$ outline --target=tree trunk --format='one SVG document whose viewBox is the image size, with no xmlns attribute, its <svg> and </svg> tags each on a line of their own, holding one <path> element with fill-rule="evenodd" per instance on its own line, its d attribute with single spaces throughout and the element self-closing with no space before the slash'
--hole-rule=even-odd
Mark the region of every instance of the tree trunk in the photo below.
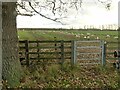
<svg viewBox="0 0 120 90">
<path fill-rule="evenodd" d="M 2 2 L 0 2 L 0 90 L 2 89 Z"/>
<path fill-rule="evenodd" d="M 10 87 L 17 87 L 15 86 L 19 85 L 20 78 L 20 74 L 21 68 L 20 62 L 18 58 L 18 38 L 17 34 L 16 21 L 16 12 L 15 7 L 16 9 L 16 3 L 14 2 L 8 2 L 10 3 L 5 2 L 3 3 L 2 4 L 2 19 L 3 17 L 2 22 L 3 33 L 2 38 L 2 44 L 3 44 L 2 48 L 3 52 L 2 50 L 3 55 L 2 56 L 3 62 L 2 66 L 3 64 L 2 72 L 3 80 L 7 80 L 9 88 Z"/>
</svg>

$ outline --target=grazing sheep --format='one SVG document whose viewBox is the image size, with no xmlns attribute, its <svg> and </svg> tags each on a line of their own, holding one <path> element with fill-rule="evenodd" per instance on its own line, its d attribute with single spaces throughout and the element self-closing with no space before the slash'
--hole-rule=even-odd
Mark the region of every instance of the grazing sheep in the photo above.
<svg viewBox="0 0 120 90">
<path fill-rule="evenodd" d="M 99 37 L 96 37 L 97 40 L 99 40 Z"/>
<path fill-rule="evenodd" d="M 84 38 L 87 38 L 85 35 Z"/>
<path fill-rule="evenodd" d="M 106 38 L 110 38 L 110 35 L 106 35 Z"/>
<path fill-rule="evenodd" d="M 118 39 L 117 35 L 115 38 L 114 36 L 114 39 Z"/>
</svg>

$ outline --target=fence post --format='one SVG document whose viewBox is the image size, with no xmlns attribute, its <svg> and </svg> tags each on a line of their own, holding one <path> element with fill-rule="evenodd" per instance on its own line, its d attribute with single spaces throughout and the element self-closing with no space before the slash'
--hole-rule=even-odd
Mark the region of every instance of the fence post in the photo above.
<svg viewBox="0 0 120 90">
<path fill-rule="evenodd" d="M 39 51 L 40 53 L 39 45 L 39 41 L 37 39 L 37 48 L 38 58 L 38 62 L 40 57 Z"/>
<path fill-rule="evenodd" d="M 26 65 L 29 66 L 29 46 L 28 45 L 29 41 L 27 40 L 25 40 L 25 51 L 26 49 L 25 53 L 26 61 Z"/>
<path fill-rule="evenodd" d="M 64 62 L 64 42 L 65 41 L 61 40 L 61 64 L 65 63 Z"/>
<path fill-rule="evenodd" d="M 71 43 L 71 65 L 73 66 L 76 62 L 76 41 L 73 40 Z"/>
<path fill-rule="evenodd" d="M 57 49 L 56 47 L 57 45 L 56 41 L 56 37 L 54 37 L 55 45 L 55 53 Z"/>
<path fill-rule="evenodd" d="M 102 66 L 105 66 L 106 62 L 106 44 L 103 40 L 102 42 Z"/>
</svg>

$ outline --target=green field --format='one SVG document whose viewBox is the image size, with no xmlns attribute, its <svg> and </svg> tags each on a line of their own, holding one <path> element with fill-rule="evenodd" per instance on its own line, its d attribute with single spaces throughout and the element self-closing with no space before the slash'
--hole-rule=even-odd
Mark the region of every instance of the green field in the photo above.
<svg viewBox="0 0 120 90">
<path fill-rule="evenodd" d="M 99 39 L 100 40 L 104 40 L 108 42 L 117 42 L 118 40 L 118 31 L 96 31 L 92 30 L 94 31 L 89 30 L 85 31 L 87 30 L 83 31 L 85 30 L 18 30 L 19 41 L 20 40 L 54 40 L 54 38 L 55 36 L 57 40 L 95 40 Z"/>
<path fill-rule="evenodd" d="M 111 88 L 109 89 L 116 88 L 120 88 L 120 80 L 119 74 L 115 68 L 113 68 L 112 64 L 108 64 L 104 67 L 100 66 L 90 67 L 84 66 L 86 67 L 82 67 L 78 65 L 77 65 L 73 68 L 71 68 L 70 64 L 64 63 L 61 69 L 61 65 L 55 64 L 49 65 L 44 64 L 44 62 L 40 64 L 42 65 L 32 65 L 29 67 L 22 67 L 24 73 L 22 77 L 21 86 L 23 88 L 101 88 L 106 89 Z M 99 40 L 103 40 L 107 42 L 117 42 L 118 40 L 118 31 L 104 31 L 86 30 L 88 31 L 80 30 L 18 30 L 18 34 L 19 40 L 52 40 L 56 39 L 54 38 L 55 36 L 57 40 Z M 117 46 L 117 43 L 115 43 L 115 46 Z M 113 56 L 112 54 L 109 56 Z M 110 43 L 111 47 L 113 44 L 111 45 Z M 108 55 L 107 56 L 108 58 Z"/>
</svg>

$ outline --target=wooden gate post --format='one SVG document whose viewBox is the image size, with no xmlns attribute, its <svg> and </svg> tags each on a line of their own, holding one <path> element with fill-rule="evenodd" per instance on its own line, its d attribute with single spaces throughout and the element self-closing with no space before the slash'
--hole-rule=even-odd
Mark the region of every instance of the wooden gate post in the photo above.
<svg viewBox="0 0 120 90">
<path fill-rule="evenodd" d="M 71 43 L 71 65 L 73 66 L 76 62 L 76 41 L 73 40 Z"/>
<path fill-rule="evenodd" d="M 28 45 L 29 41 L 27 40 L 25 40 L 25 51 L 26 49 L 25 53 L 26 63 L 27 66 L 29 66 L 29 49 Z"/>
<path fill-rule="evenodd" d="M 57 45 L 56 40 L 57 40 L 55 36 L 54 39 L 55 45 L 54 43 L 55 49 L 55 53 L 57 51 L 57 47 L 56 49 Z"/>
<path fill-rule="evenodd" d="M 103 45 L 101 45 L 102 49 L 102 66 L 105 66 L 106 62 L 106 44 L 103 40 L 101 44 Z"/>
<path fill-rule="evenodd" d="M 64 62 L 64 41 L 62 39 L 61 44 L 61 64 L 65 63 Z"/>
<path fill-rule="evenodd" d="M 37 48 L 38 58 L 38 62 L 40 59 L 40 52 L 39 41 L 37 39 L 36 43 L 37 41 Z"/>
<path fill-rule="evenodd" d="M 2 89 L 2 30 L 3 32 L 2 27 L 2 2 L 0 0 L 0 90 Z"/>
</svg>

